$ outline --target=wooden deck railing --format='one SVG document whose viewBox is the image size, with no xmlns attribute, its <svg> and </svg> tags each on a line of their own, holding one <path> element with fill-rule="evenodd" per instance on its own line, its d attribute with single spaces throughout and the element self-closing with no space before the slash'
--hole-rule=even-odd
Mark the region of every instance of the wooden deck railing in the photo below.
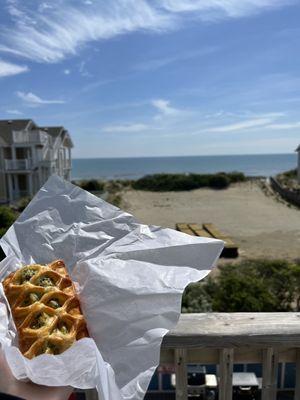
<svg viewBox="0 0 300 400">
<path fill-rule="evenodd" d="M 262 400 L 276 400 L 277 390 L 278 362 L 296 362 L 296 375 L 295 400 L 300 400 L 300 313 L 207 313 L 205 314 L 182 314 L 175 329 L 165 336 L 162 344 L 161 357 L 161 364 L 175 364 L 176 376 L 176 400 L 187 400 L 187 363 L 219 364 L 219 400 L 232 400 L 232 372 L 234 363 L 262 363 L 263 374 L 262 381 Z M 88 399 L 96 398 L 90 392 Z"/>
<path fill-rule="evenodd" d="M 164 338 L 161 355 L 161 364 L 176 362 L 176 400 L 187 400 L 187 382 L 186 363 L 212 364 L 219 364 L 219 400 L 232 400 L 232 372 L 234 363 L 262 363 L 263 372 L 262 387 L 262 400 L 276 400 L 278 366 L 278 362 L 296 362 L 296 377 L 295 400 L 300 400 L 300 313 L 209 313 L 205 314 L 182 314 L 177 327 Z"/>
</svg>

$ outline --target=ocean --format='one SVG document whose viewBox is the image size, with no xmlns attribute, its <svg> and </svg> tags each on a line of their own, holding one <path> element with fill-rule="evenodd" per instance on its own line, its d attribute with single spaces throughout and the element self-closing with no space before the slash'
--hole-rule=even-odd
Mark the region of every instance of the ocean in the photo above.
<svg viewBox="0 0 300 400">
<path fill-rule="evenodd" d="M 233 155 L 211 156 L 193 156 L 171 157 L 120 158 L 104 158 L 82 159 L 73 159 L 72 172 L 72 179 L 88 179 L 95 178 L 103 180 L 118 179 L 137 179 L 147 174 L 162 173 L 209 173 L 239 171 L 244 173 L 248 176 L 272 176 L 284 171 L 296 168 L 297 162 L 296 153 L 292 154 L 277 154 L 255 155 Z"/>
</svg>

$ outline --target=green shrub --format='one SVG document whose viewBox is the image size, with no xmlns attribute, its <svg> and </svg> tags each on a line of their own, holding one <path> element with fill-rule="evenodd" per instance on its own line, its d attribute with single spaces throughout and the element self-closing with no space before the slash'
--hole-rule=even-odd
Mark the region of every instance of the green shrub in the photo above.
<svg viewBox="0 0 300 400">
<path fill-rule="evenodd" d="M 211 298 L 208 294 L 205 282 L 196 282 L 198 283 L 193 283 L 188 286 L 185 291 L 183 296 L 182 303 L 182 313 L 191 313 L 212 312 Z"/>
<path fill-rule="evenodd" d="M 297 177 L 297 170 L 296 168 L 291 170 L 290 170 L 283 173 L 282 174 L 284 177 L 294 179 Z"/>
<path fill-rule="evenodd" d="M 0 228 L 5 229 L 9 228 L 14 222 L 17 216 L 15 212 L 9 207 L 5 206 L 1 206 L 0 209 Z"/>
<path fill-rule="evenodd" d="M 217 189 L 222 189 L 227 188 L 230 184 L 230 179 L 229 177 L 225 175 L 220 173 L 221 174 L 212 175 L 209 179 L 209 187 Z"/>
<path fill-rule="evenodd" d="M 122 202 L 122 198 L 120 194 L 111 194 L 108 198 L 108 202 L 116 206 L 116 207 L 120 207 Z"/>
<path fill-rule="evenodd" d="M 244 174 L 237 172 L 233 172 L 229 174 L 224 173 L 210 174 L 157 174 L 145 176 L 133 182 L 132 187 L 137 190 L 162 191 L 178 191 L 191 190 L 206 187 L 210 187 L 216 189 L 223 189 L 228 187 L 232 183 L 243 181 L 246 179 Z"/>
<path fill-rule="evenodd" d="M 275 312 L 300 311 L 300 262 L 291 263 L 284 260 L 246 260 L 236 264 L 228 264 L 221 267 L 217 276 L 212 278 L 208 278 L 200 283 L 189 285 L 185 292 L 183 299 L 182 308 L 183 312 L 204 312 L 208 311 L 221 312 Z"/>
<path fill-rule="evenodd" d="M 0 238 L 5 234 L 8 228 L 0 228 Z"/>
<path fill-rule="evenodd" d="M 96 191 L 103 191 L 104 189 L 104 183 L 95 179 L 91 179 L 93 180 L 86 180 L 79 182 L 79 186 L 83 189 L 91 192 Z"/>
<path fill-rule="evenodd" d="M 25 198 L 21 198 L 18 202 L 16 208 L 18 212 L 22 212 L 27 206 L 31 200 L 31 198 L 29 197 L 23 197 Z"/>
<path fill-rule="evenodd" d="M 232 172 L 224 174 L 229 178 L 230 182 L 230 183 L 245 182 L 247 179 L 243 172 L 234 171 Z"/>
</svg>

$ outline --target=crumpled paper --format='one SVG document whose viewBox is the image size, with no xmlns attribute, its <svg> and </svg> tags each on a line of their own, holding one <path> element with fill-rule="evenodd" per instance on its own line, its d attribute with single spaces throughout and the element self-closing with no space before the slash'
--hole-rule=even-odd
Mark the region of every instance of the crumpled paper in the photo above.
<svg viewBox="0 0 300 400">
<path fill-rule="evenodd" d="M 16 331 L 3 290 L 0 284 L 0 341 L 10 367 L 17 379 L 29 379 L 36 383 L 51 386 L 69 385 L 84 389 L 97 387 L 100 400 L 142 400 L 159 361 L 161 343 L 164 335 L 177 324 L 180 314 L 182 293 L 188 284 L 203 279 L 215 264 L 223 248 L 223 241 L 190 236 L 174 230 L 140 224 L 133 216 L 107 203 L 99 198 L 53 175 L 40 190 L 0 242 L 7 257 L 0 264 L 0 281 L 23 264 L 36 263 L 48 263 L 57 259 L 63 259 L 76 286 L 91 338 L 81 339 L 61 355 L 41 355 L 31 360 L 25 359 L 18 349 Z"/>
</svg>

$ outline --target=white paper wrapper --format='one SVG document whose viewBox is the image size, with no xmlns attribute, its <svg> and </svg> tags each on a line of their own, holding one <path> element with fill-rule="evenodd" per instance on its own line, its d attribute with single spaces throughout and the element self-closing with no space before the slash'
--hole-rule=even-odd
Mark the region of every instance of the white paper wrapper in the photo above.
<svg viewBox="0 0 300 400">
<path fill-rule="evenodd" d="M 83 312 L 86 319 L 91 338 L 82 339 L 59 356 L 42 355 L 30 360 L 24 358 L 18 349 L 15 326 L 8 312 L 8 304 L 0 284 L 0 341 L 13 374 L 19 379 L 29 379 L 36 383 L 51 386 L 69 385 L 79 388 L 97 388 L 101 400 L 142 400 L 152 376 L 159 362 L 161 343 L 164 335 L 176 325 L 179 317 L 183 290 L 189 283 L 203 279 L 215 264 L 223 248 L 223 241 L 186 235 L 173 230 L 139 224 L 134 217 L 56 176 L 52 175 L 0 242 L 7 256 L 0 264 L 0 281 L 22 264 L 37 263 L 46 264 L 57 259 L 64 259 L 70 274 L 77 287 Z"/>
</svg>

